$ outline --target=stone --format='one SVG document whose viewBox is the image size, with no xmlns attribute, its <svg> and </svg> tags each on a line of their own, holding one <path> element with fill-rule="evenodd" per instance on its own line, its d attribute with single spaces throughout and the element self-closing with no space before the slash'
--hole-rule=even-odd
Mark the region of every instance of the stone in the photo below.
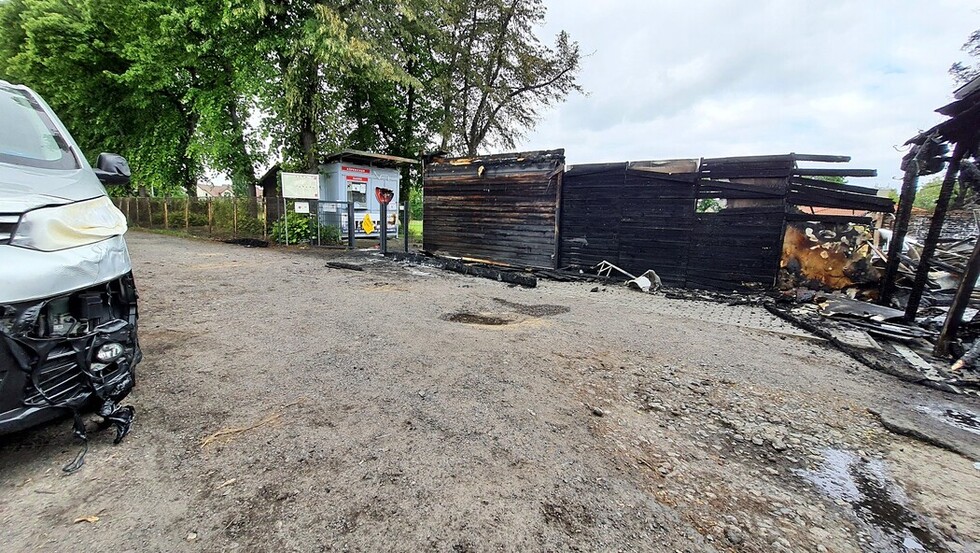
<svg viewBox="0 0 980 553">
<path fill-rule="evenodd" d="M 726 538 L 731 544 L 736 545 L 741 545 L 744 541 L 744 537 L 741 531 L 738 528 L 730 527 L 725 529 L 724 534 Z"/>
</svg>

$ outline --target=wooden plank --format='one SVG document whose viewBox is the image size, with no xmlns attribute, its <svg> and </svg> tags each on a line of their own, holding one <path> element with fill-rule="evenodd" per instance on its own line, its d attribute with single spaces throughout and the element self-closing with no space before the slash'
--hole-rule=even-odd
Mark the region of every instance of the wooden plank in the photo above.
<svg viewBox="0 0 980 553">
<path fill-rule="evenodd" d="M 877 169 L 860 169 L 854 168 L 842 169 L 820 168 L 796 168 L 792 174 L 796 176 L 823 176 L 846 177 L 877 177 Z"/>
</svg>

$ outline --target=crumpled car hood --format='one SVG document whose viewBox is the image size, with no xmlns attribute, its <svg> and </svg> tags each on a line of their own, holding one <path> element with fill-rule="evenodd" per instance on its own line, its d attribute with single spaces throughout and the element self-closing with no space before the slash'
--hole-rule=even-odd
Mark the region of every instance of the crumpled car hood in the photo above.
<svg viewBox="0 0 980 553">
<path fill-rule="evenodd" d="M 92 171 L 87 168 L 75 170 L 57 170 L 34 168 L 0 163 L 0 213 L 20 213 L 40 207 L 64 204 L 105 195 L 105 190 Z"/>
</svg>

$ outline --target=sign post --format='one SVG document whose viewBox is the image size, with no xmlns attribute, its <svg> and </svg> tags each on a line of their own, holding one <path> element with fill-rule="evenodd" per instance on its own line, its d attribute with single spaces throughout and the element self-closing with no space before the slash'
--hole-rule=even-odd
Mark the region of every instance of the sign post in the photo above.
<svg viewBox="0 0 980 553">
<path fill-rule="evenodd" d="M 380 205 L 380 248 L 382 255 L 387 255 L 387 230 L 388 226 L 387 207 L 389 203 L 394 197 L 394 191 L 384 188 L 376 188 L 375 191 L 376 198 Z"/>
</svg>

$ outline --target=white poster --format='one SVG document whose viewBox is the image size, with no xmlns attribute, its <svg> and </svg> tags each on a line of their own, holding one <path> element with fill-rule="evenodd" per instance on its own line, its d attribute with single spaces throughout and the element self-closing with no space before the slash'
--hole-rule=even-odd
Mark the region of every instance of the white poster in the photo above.
<svg viewBox="0 0 980 553">
<path fill-rule="evenodd" d="M 310 214 L 309 204 L 305 202 L 299 202 L 294 205 L 294 212 L 301 214 Z"/>
<path fill-rule="evenodd" d="M 283 198 L 307 199 L 319 199 L 319 175 L 315 174 L 295 173 L 281 172 Z"/>
</svg>

